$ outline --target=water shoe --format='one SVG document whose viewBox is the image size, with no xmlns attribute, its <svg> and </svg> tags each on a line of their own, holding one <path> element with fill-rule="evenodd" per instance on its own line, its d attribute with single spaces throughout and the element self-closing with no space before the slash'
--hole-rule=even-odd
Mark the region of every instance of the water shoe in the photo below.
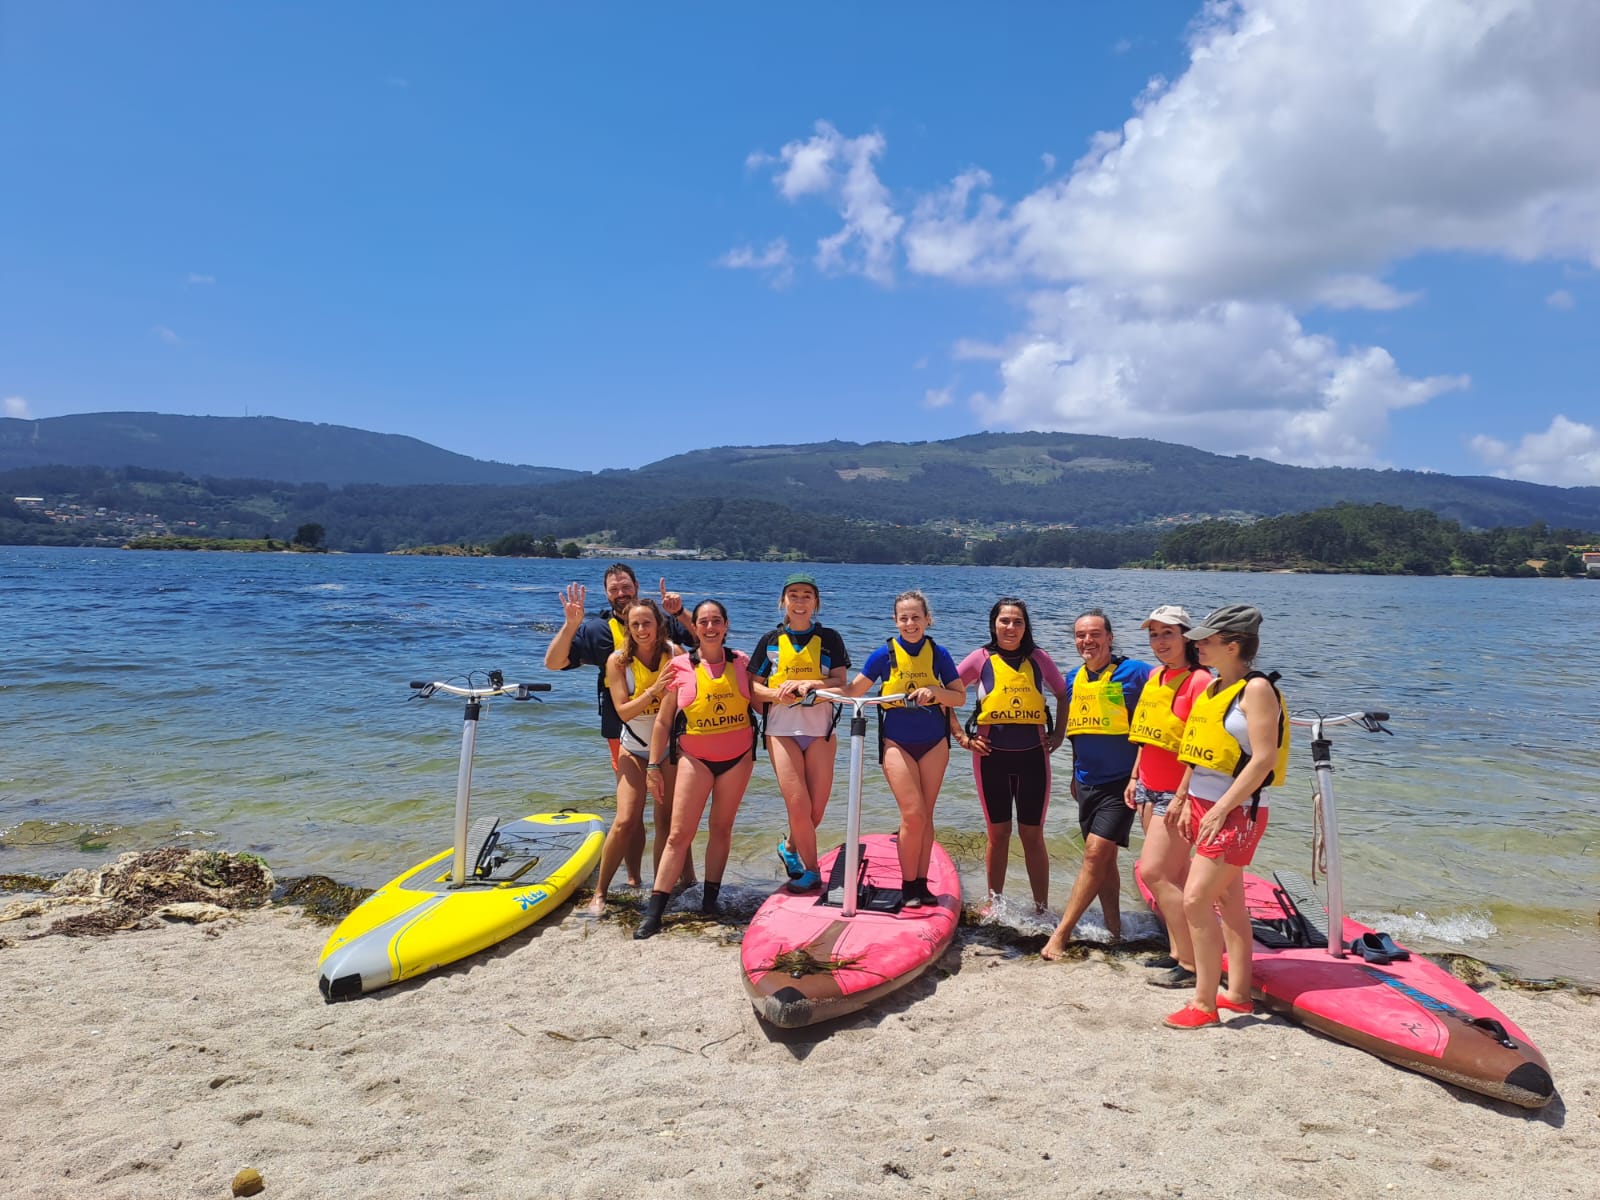
<svg viewBox="0 0 1600 1200">
<path fill-rule="evenodd" d="M 1194 987 L 1196 980 L 1196 973 L 1176 963 L 1172 968 L 1149 977 L 1144 981 L 1151 986 L 1173 990 Z"/>
<path fill-rule="evenodd" d="M 1193 1004 L 1189 1004 L 1164 1018 L 1164 1024 L 1171 1028 L 1188 1030 L 1220 1025 L 1220 1019 L 1216 1011 L 1207 1011 Z"/>
<path fill-rule="evenodd" d="M 777 843 L 777 853 L 790 879 L 795 879 L 805 873 L 806 868 L 802 860 L 788 845 L 787 835 Z"/>
</svg>

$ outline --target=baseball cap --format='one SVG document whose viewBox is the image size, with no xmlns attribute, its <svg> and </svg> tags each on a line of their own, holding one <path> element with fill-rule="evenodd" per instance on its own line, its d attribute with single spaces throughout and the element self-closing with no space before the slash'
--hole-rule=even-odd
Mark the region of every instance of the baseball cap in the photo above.
<svg viewBox="0 0 1600 1200">
<path fill-rule="evenodd" d="M 1187 612 L 1182 606 L 1174 605 L 1162 605 L 1157 608 L 1140 624 L 1140 628 L 1147 629 L 1154 623 L 1159 623 L 1183 627 L 1187 629 L 1195 624 Z"/>
<path fill-rule="evenodd" d="M 814 577 L 807 573 L 792 573 L 784 580 L 780 588 L 780 595 L 792 586 L 801 585 L 810 586 L 820 599 L 820 590 Z"/>
<path fill-rule="evenodd" d="M 1256 634 L 1262 622 L 1262 614 L 1257 608 L 1247 605 L 1235 604 L 1221 607 L 1208 614 L 1199 626 L 1189 629 L 1184 636 L 1190 640 L 1199 640 L 1216 633 Z"/>
</svg>

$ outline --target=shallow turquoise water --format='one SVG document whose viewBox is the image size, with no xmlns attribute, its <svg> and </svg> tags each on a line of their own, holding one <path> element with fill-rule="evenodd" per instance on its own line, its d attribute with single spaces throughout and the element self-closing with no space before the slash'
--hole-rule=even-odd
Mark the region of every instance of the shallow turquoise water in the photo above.
<svg viewBox="0 0 1600 1200">
<path fill-rule="evenodd" d="M 164 553 L 0 547 L 7 671 L 0 679 L 0 872 L 55 872 L 100 861 L 113 851 L 173 840 L 260 852 L 281 876 L 314 872 L 372 886 L 449 841 L 462 712 L 456 701 L 410 701 L 407 681 L 502 668 L 508 678 L 555 683 L 545 705 L 493 703 L 482 724 L 474 781 L 475 810 L 517 815 L 545 806 L 610 807 L 610 775 L 594 717 L 594 672 L 545 673 L 542 652 L 560 617 L 556 591 L 573 577 L 597 587 L 603 562 Z M 1124 653 L 1144 650 L 1137 623 L 1156 603 L 1182 602 L 1197 616 L 1217 604 L 1245 599 L 1265 611 L 1263 666 L 1280 670 L 1294 708 L 1391 710 L 1395 738 L 1338 732 L 1335 755 L 1349 907 L 1425 948 L 1464 950 L 1530 973 L 1600 980 L 1600 747 L 1600 701 L 1584 670 L 1600 639 L 1600 587 L 1585 582 L 856 566 L 823 566 L 824 620 L 840 629 L 858 665 L 891 630 L 890 598 L 918 586 L 933 599 L 936 638 L 959 656 L 985 639 L 988 605 L 1004 591 L 1027 598 L 1041 645 L 1069 663 L 1071 620 L 1091 604 L 1110 612 Z M 774 620 L 783 564 L 640 562 L 648 591 L 662 573 L 691 599 L 713 594 L 730 606 L 736 644 L 748 649 Z M 731 874 L 761 887 L 778 877 L 771 846 L 782 829 L 782 807 L 763 759 L 739 823 Z M 1309 868 L 1310 757 L 1303 737 L 1295 750 L 1296 778 L 1276 801 L 1260 864 Z M 939 834 L 961 863 L 969 895 L 981 888 L 982 828 L 969 770 L 956 754 L 938 810 Z M 1047 820 L 1059 898 L 1080 861 L 1072 803 L 1061 797 Z M 890 826 L 895 812 L 868 750 L 866 824 Z M 847 761 L 843 749 L 825 833 L 841 834 Z M 1020 851 L 1013 852 L 1013 891 L 1022 886 Z"/>
</svg>

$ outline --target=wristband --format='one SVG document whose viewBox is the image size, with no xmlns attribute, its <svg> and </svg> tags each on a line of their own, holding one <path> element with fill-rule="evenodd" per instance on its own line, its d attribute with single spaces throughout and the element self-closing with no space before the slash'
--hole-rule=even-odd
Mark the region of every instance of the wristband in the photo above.
<svg viewBox="0 0 1600 1200">
<path fill-rule="evenodd" d="M 663 768 L 663 764 L 659 762 L 646 762 L 646 770 L 660 770 Z"/>
</svg>

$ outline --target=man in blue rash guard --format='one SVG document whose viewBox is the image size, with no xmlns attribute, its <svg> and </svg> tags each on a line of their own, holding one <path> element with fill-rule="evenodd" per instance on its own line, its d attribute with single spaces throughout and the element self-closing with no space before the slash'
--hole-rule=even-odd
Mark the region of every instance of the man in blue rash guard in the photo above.
<svg viewBox="0 0 1600 1200">
<path fill-rule="evenodd" d="M 1128 740 L 1130 720 L 1150 671 L 1149 664 L 1115 655 L 1109 617 L 1100 609 L 1090 609 L 1078 618 L 1074 627 L 1075 647 L 1084 663 L 1068 681 L 1065 728 L 1073 750 L 1073 794 L 1079 806 L 1079 826 L 1085 840 L 1084 859 L 1057 927 L 1040 953 L 1047 960 L 1058 959 L 1088 905 L 1098 896 L 1107 930 L 1116 941 L 1121 935 L 1118 847 L 1127 847 L 1135 813 L 1123 800 L 1139 748 Z"/>
</svg>

